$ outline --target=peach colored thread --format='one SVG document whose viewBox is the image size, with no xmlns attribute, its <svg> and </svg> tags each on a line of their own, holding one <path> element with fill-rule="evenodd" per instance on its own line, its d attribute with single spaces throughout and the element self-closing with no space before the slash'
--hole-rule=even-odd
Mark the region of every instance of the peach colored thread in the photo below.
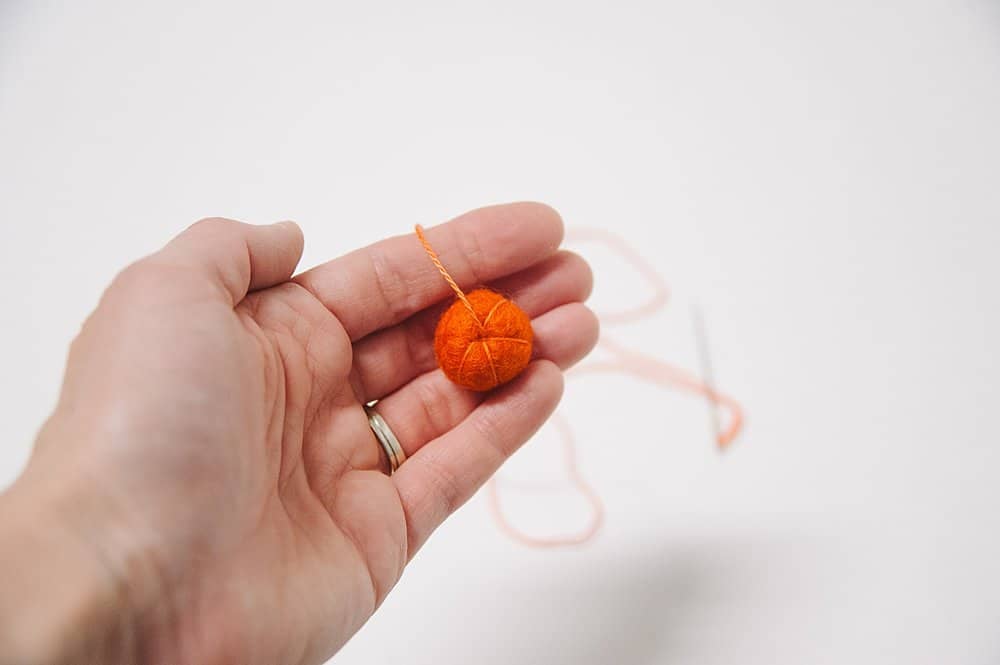
<svg viewBox="0 0 1000 665">
<path fill-rule="evenodd" d="M 423 227 L 418 224 L 415 227 L 415 232 L 426 253 L 432 262 L 449 285 L 471 314 L 474 320 L 483 328 L 483 324 L 479 319 L 472 305 L 463 291 L 458 285 L 445 268 L 434 250 L 425 236 Z"/>
<path fill-rule="evenodd" d="M 743 425 L 744 417 L 742 408 L 738 402 L 730 396 L 713 390 L 689 372 L 648 355 L 624 348 L 605 336 L 599 341 L 599 345 L 617 356 L 617 361 L 595 362 L 579 366 L 575 371 L 576 374 L 596 372 L 626 373 L 665 388 L 675 387 L 701 395 L 719 406 L 724 406 L 730 411 L 730 421 L 728 427 L 718 435 L 717 442 L 720 449 L 725 449 L 738 435 Z"/>
<path fill-rule="evenodd" d="M 603 522 L 604 509 L 602 501 L 596 491 L 590 486 L 579 472 L 577 464 L 572 432 L 563 418 L 557 413 L 552 415 L 552 421 L 560 430 L 562 436 L 564 455 L 567 473 L 571 481 L 590 504 L 592 510 L 590 524 L 578 534 L 561 537 L 538 537 L 527 535 L 511 525 L 504 516 L 498 488 L 498 481 L 494 478 L 488 485 L 491 511 L 498 525 L 508 536 L 529 546 L 542 548 L 583 544 L 591 539 L 599 530 Z"/>
<path fill-rule="evenodd" d="M 571 234 L 576 240 L 591 240 L 603 244 L 621 254 L 631 266 L 635 268 L 647 281 L 653 289 L 653 293 L 649 300 L 635 307 L 617 312 L 597 312 L 598 317 L 603 324 L 619 324 L 641 320 L 664 308 L 669 300 L 670 290 L 662 276 L 619 236 L 602 229 L 585 228 L 572 230 Z"/>
<path fill-rule="evenodd" d="M 630 350 L 602 334 L 599 345 L 613 355 L 613 359 L 580 364 L 568 376 L 602 372 L 623 374 L 649 382 L 664 388 L 677 388 L 703 396 L 718 407 L 725 407 L 730 414 L 728 426 L 718 434 L 716 442 L 720 450 L 725 450 L 741 432 L 744 425 L 744 410 L 735 399 L 708 386 L 692 373 L 643 353 Z M 552 418 L 561 429 L 567 472 L 572 483 L 591 504 L 592 518 L 587 528 L 578 534 L 562 537 L 540 537 L 527 534 L 512 525 L 503 513 L 497 478 L 491 479 L 488 487 L 491 510 L 499 528 L 509 537 L 529 547 L 542 548 L 584 544 L 595 536 L 603 522 L 604 509 L 600 498 L 580 473 L 577 466 L 574 437 L 567 424 L 557 413 Z M 653 295 L 648 301 L 631 309 L 597 315 L 604 325 L 631 322 L 644 319 L 664 308 L 669 298 L 669 290 L 665 282 L 653 267 L 618 236 L 600 229 L 585 229 L 574 232 L 574 236 L 597 241 L 622 255 L 653 287 Z"/>
</svg>

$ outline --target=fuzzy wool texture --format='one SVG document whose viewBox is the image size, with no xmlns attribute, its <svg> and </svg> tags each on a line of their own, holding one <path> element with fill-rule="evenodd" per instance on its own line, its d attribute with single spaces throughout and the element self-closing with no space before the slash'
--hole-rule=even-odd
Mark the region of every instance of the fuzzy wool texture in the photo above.
<svg viewBox="0 0 1000 665">
<path fill-rule="evenodd" d="M 529 363 L 532 353 L 533 333 L 529 317 L 514 303 L 500 294 L 487 289 L 477 289 L 466 296 L 475 316 L 462 300 L 456 300 L 440 318 L 435 333 L 435 352 L 438 363 L 448 378 L 458 385 L 474 391 L 488 391 L 515 378 Z"/>
</svg>

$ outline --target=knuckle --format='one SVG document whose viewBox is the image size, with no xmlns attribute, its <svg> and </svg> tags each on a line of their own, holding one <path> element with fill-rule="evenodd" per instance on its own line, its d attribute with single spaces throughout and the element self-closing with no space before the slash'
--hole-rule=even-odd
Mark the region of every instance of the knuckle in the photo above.
<svg viewBox="0 0 1000 665">
<path fill-rule="evenodd" d="M 395 266 L 386 253 L 374 248 L 368 255 L 376 287 L 383 305 L 390 313 L 393 320 L 400 320 L 409 310 L 409 301 L 412 296 L 411 290 L 406 280 L 402 278 L 399 269 Z"/>
<path fill-rule="evenodd" d="M 434 491 L 434 495 L 440 504 L 443 516 L 449 515 L 459 508 L 462 502 L 462 497 L 459 484 L 455 476 L 432 457 L 425 457 L 422 461 Z"/>
<path fill-rule="evenodd" d="M 222 250 L 226 255 L 239 256 L 247 254 L 246 243 L 241 232 L 242 223 L 224 218 L 213 217 L 200 220 L 189 227 L 189 232 L 199 235 L 203 235 L 208 242 Z"/>
<path fill-rule="evenodd" d="M 218 232 L 231 229 L 239 225 L 239 223 L 230 219 L 219 217 L 207 217 L 199 220 L 190 225 L 188 231 L 201 231 Z"/>
<path fill-rule="evenodd" d="M 102 302 L 113 301 L 121 301 L 131 303 L 150 302 L 154 296 L 180 292 L 191 283 L 192 278 L 190 273 L 173 264 L 159 260 L 153 255 L 130 264 L 118 273 L 105 291 Z"/>
<path fill-rule="evenodd" d="M 434 381 L 421 381 L 416 392 L 418 404 L 423 415 L 428 439 L 440 432 L 447 431 L 452 424 L 452 420 L 447 412 L 449 401 Z"/>
<path fill-rule="evenodd" d="M 109 292 L 116 293 L 138 293 L 146 290 L 153 285 L 164 283 L 164 268 L 147 257 L 127 266 L 116 275 L 109 288 Z"/>
<path fill-rule="evenodd" d="M 465 263 L 468 274 L 472 283 L 478 284 L 484 281 L 481 276 L 485 261 L 491 257 L 484 250 L 476 233 L 474 233 L 458 234 L 458 251 Z"/>
<path fill-rule="evenodd" d="M 489 451 L 498 458 L 502 459 L 506 457 L 504 442 L 504 432 L 506 429 L 503 425 L 500 417 L 491 409 L 484 409 L 473 422 L 477 436 L 485 444 L 484 449 Z"/>
<path fill-rule="evenodd" d="M 427 344 L 426 340 L 434 338 L 434 330 L 427 331 L 425 322 L 417 321 L 410 327 L 402 327 L 399 333 L 402 338 L 402 343 L 407 360 L 411 366 L 421 369 L 433 369 L 436 365 L 434 357 L 434 344 Z"/>
</svg>

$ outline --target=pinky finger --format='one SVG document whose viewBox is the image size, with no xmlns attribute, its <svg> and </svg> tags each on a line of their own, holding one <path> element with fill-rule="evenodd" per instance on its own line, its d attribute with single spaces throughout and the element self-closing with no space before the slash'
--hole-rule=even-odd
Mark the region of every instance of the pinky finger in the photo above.
<svg viewBox="0 0 1000 665">
<path fill-rule="evenodd" d="M 521 376 L 486 399 L 453 429 L 426 444 L 393 475 L 406 517 L 409 554 L 411 558 L 438 526 L 473 495 L 514 452 L 536 432 L 556 408 L 563 392 L 563 376 L 558 367 L 550 361 L 542 360 L 532 363 Z"/>
</svg>

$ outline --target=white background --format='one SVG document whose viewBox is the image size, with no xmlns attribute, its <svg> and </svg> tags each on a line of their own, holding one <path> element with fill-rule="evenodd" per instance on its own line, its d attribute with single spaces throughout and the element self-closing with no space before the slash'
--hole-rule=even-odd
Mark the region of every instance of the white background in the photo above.
<svg viewBox="0 0 1000 665">
<path fill-rule="evenodd" d="M 615 339 L 684 367 L 696 368 L 688 304 L 697 301 L 706 313 L 718 386 L 743 401 L 750 418 L 745 436 L 724 456 L 712 448 L 706 405 L 693 397 L 610 376 L 571 377 L 563 411 L 577 433 L 581 468 L 607 502 L 607 527 L 590 546 L 541 553 L 510 542 L 492 525 L 484 496 L 475 497 L 424 549 L 380 612 L 334 660 L 339 663 L 793 664 L 806 663 L 1000 663 L 1000 441 L 995 429 L 1000 383 L 997 249 L 1000 242 L 1000 5 L 974 1 L 546 2 L 34 2 L 6 0 L 0 4 L 0 263 L 3 358 L 0 380 L 0 485 L 14 479 L 57 392 L 66 346 L 113 273 L 200 216 L 221 215 L 257 222 L 294 218 L 305 228 L 307 266 L 379 238 L 492 202 L 539 198 L 559 208 L 570 227 L 612 228 L 656 264 L 676 296 L 666 313 L 640 324 L 605 329 Z M 641 300 L 643 284 L 612 252 L 580 244 L 596 270 L 595 308 L 605 310 Z M 511 502 L 513 520 L 552 532 L 582 517 L 571 493 Z M 558 477 L 558 436 L 546 427 L 506 473 Z"/>
</svg>

